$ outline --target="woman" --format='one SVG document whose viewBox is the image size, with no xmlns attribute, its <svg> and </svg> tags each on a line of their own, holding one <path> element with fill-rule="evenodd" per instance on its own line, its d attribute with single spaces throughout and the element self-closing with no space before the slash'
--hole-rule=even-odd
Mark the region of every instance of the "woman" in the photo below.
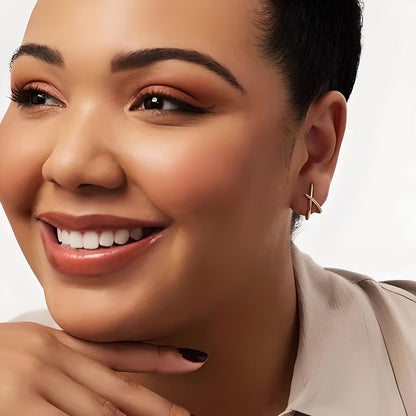
<svg viewBox="0 0 416 416">
<path fill-rule="evenodd" d="M 360 8 L 356 1 L 330 2 L 321 6 L 283 2 L 229 0 L 92 2 L 39 0 L 21 46 L 12 59 L 11 81 L 13 102 L 0 127 L 0 198 L 22 249 L 43 288 L 51 317 L 63 331 L 29 322 L 0 324 L 0 373 L 6 387 L 1 393 L 0 414 L 84 415 L 99 414 L 154 415 L 377 415 L 416 414 L 414 365 L 416 342 L 410 323 L 415 319 L 415 284 L 402 282 L 382 284 L 355 273 L 323 270 L 291 243 L 290 232 L 300 215 L 309 216 L 322 210 L 336 165 L 346 123 L 346 102 L 354 83 L 360 52 Z"/>
</svg>

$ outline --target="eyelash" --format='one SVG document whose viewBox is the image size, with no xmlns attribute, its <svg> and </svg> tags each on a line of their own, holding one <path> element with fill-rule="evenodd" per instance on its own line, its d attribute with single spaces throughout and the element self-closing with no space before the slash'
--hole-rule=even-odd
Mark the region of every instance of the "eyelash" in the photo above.
<svg viewBox="0 0 416 416">
<path fill-rule="evenodd" d="M 152 111 L 158 113 L 170 113 L 174 112 L 179 113 L 204 114 L 209 112 L 213 107 L 207 108 L 201 107 L 193 105 L 185 101 L 179 99 L 175 97 L 169 92 L 170 88 L 165 87 L 161 87 L 157 88 L 153 87 L 155 88 L 144 93 L 140 93 L 135 99 L 134 102 L 130 108 L 130 111 Z M 143 105 L 147 99 L 156 98 L 156 97 L 162 100 L 166 100 L 178 107 L 178 109 L 174 110 L 148 109 L 141 110 L 137 110 L 137 108 Z"/>
<path fill-rule="evenodd" d="M 130 108 L 130 111 L 151 111 L 158 114 L 169 113 L 184 113 L 200 115 L 207 113 L 209 113 L 212 107 L 208 108 L 200 107 L 192 105 L 171 95 L 167 91 L 163 91 L 155 89 L 155 90 L 140 94 L 136 97 L 134 102 Z M 31 100 L 34 93 L 44 94 L 45 98 L 54 100 L 61 103 L 61 101 L 39 88 L 33 88 L 25 89 L 17 85 L 11 89 L 11 94 L 10 98 L 12 101 L 17 103 L 22 107 L 30 108 L 39 106 L 46 107 L 54 107 L 46 104 L 33 104 Z M 145 102 L 146 100 L 151 98 L 157 98 L 162 101 L 166 100 L 178 107 L 178 109 L 169 110 L 157 109 L 146 109 L 138 110 Z M 64 106 L 63 102 L 62 105 L 55 105 L 60 107 Z"/>
<path fill-rule="evenodd" d="M 34 104 L 30 101 L 34 93 L 40 94 L 44 94 L 46 98 L 52 99 L 62 104 L 63 105 L 55 105 L 58 106 L 65 106 L 60 100 L 56 98 L 41 89 L 35 88 L 24 89 L 16 84 L 15 86 L 11 88 L 11 94 L 10 99 L 18 104 L 22 107 L 26 107 L 43 106 L 42 104 Z"/>
</svg>

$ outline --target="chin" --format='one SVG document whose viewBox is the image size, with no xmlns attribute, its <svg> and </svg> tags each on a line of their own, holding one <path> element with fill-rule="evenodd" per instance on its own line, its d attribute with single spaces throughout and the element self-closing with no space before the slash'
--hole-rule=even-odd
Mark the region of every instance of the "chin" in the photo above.
<svg viewBox="0 0 416 416">
<path fill-rule="evenodd" d="M 114 342 L 127 340 L 125 335 L 116 324 L 105 320 L 105 317 L 101 316 L 95 316 L 90 313 L 85 314 L 80 311 L 76 313 L 66 313 L 60 310 L 50 309 L 50 313 L 58 325 L 67 333 L 74 337 L 93 342 Z"/>
<path fill-rule="evenodd" d="M 135 311 L 135 317 L 122 310 L 114 310 L 114 305 L 110 312 L 101 308 L 82 306 L 76 308 L 72 307 L 64 307 L 63 303 L 55 302 L 48 302 L 48 308 L 51 315 L 60 328 L 70 335 L 83 340 L 94 342 L 108 342 L 131 341 L 142 342 L 142 341 L 162 338 L 172 332 L 161 323 L 163 322 L 158 322 L 155 317 L 151 317 L 146 314 Z"/>
</svg>

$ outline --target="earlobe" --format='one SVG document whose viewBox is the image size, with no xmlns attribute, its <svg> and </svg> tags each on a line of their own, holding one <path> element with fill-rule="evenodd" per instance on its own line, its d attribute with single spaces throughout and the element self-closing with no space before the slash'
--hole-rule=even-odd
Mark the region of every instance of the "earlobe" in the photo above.
<svg viewBox="0 0 416 416">
<path fill-rule="evenodd" d="M 319 208 L 326 200 L 337 162 L 346 124 L 346 102 L 344 96 L 336 91 L 330 91 L 312 104 L 309 109 L 303 125 L 301 141 L 306 157 L 298 168 L 291 208 L 296 213 L 307 216 L 311 202 L 310 197 L 311 187 L 313 183 L 314 193 L 313 197 L 317 204 L 313 203 L 311 212 L 319 212 Z"/>
</svg>

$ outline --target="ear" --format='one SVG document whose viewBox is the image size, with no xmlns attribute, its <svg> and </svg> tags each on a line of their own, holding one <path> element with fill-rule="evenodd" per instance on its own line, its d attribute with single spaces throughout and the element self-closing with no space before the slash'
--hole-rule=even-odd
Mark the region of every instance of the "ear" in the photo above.
<svg viewBox="0 0 416 416">
<path fill-rule="evenodd" d="M 310 195 L 311 184 L 315 185 L 313 198 L 322 206 L 327 198 L 331 181 L 334 173 L 346 125 L 347 105 L 344 96 L 336 91 L 330 91 L 316 101 L 310 106 L 295 146 L 292 162 L 294 184 L 291 207 L 293 211 L 301 215 L 306 215 L 309 208 L 309 201 L 305 194 Z M 319 212 L 313 204 L 312 212 Z"/>
</svg>

